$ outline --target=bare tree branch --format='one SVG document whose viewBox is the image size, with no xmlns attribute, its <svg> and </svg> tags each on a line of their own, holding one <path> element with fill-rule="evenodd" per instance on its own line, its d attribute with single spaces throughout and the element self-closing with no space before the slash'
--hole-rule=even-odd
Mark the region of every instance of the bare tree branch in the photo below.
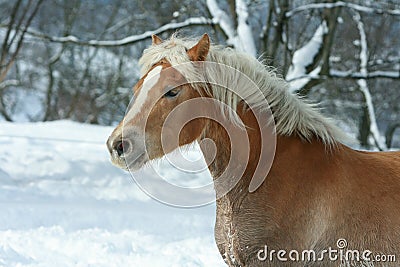
<svg viewBox="0 0 400 267">
<path fill-rule="evenodd" d="M 367 80 L 372 79 L 378 79 L 382 78 L 387 79 L 400 79 L 400 73 L 397 71 L 377 71 L 369 72 L 365 74 L 360 72 L 348 71 L 330 70 L 329 74 L 325 75 L 317 74 L 307 74 L 295 77 L 296 78 L 287 79 L 287 82 L 292 82 L 298 80 L 304 79 L 306 78 L 311 80 L 313 79 L 322 80 L 331 79 L 329 78 L 342 79 L 352 80 L 365 79 Z"/>
<path fill-rule="evenodd" d="M 365 73 L 350 71 L 349 71 L 330 70 L 329 76 L 328 77 L 336 78 L 353 79 L 374 79 L 379 78 L 396 79 L 400 79 L 400 72 L 398 71 L 376 71 Z"/>
<path fill-rule="evenodd" d="M 5 65 L 5 58 L 7 54 L 8 49 L 7 48 L 9 45 L 9 40 L 11 32 L 13 27 L 11 26 L 13 25 L 16 18 L 16 15 L 20 5 L 21 1 L 22 0 L 18 0 L 15 4 L 12 11 L 10 16 L 10 20 L 9 24 L 3 26 L 6 27 L 7 27 L 7 31 L 3 41 L 1 54 L 0 59 L 0 67 L 4 67 L 2 66 Z"/>
<path fill-rule="evenodd" d="M 25 24 L 23 30 L 21 30 L 22 21 L 25 20 L 25 16 L 27 15 L 28 8 L 31 4 L 31 1 L 28 2 L 28 6 L 23 10 L 23 15 L 20 20 L 17 24 L 14 35 L 8 43 L 6 43 L 5 51 L 2 51 L 0 70 L 0 81 L 3 81 L 5 79 L 8 72 L 11 68 L 14 63 L 17 56 L 22 46 L 25 34 L 33 19 L 38 11 L 41 4 L 42 4 L 43 0 L 38 0 L 35 7 L 34 7 Z M 13 44 L 17 35 L 19 35 L 18 40 L 16 43 L 16 47 L 14 52 L 10 52 L 12 44 Z M 10 54 L 7 63 L 6 60 L 6 54 Z M 20 8 L 17 2 L 15 9 L 19 9 Z M 12 24 L 9 25 L 9 30 L 13 28 Z M 5 42 L 9 41 L 6 37 Z"/>
<path fill-rule="evenodd" d="M 345 7 L 350 8 L 359 12 L 368 13 L 382 14 L 386 14 L 394 16 L 400 16 L 400 10 L 398 9 L 385 9 L 373 7 L 369 7 L 347 2 L 339 1 L 338 2 L 332 3 L 317 3 L 300 6 L 293 9 L 285 13 L 285 16 L 288 18 L 300 12 L 306 11 L 312 9 L 330 9 L 338 7 Z"/>
<path fill-rule="evenodd" d="M 3 40 L 2 49 L 0 59 L 0 83 L 3 82 L 0 89 L 0 114 L 8 121 L 12 121 L 12 118 L 7 109 L 4 97 L 4 89 L 16 83 L 12 81 L 11 82 L 4 82 L 12 66 L 13 66 L 23 44 L 24 38 L 27 30 L 31 24 L 33 19 L 36 15 L 43 1 L 44 0 L 38 0 L 33 7 L 33 9 L 29 15 L 28 14 L 32 6 L 33 0 L 29 0 L 26 6 L 23 8 L 22 13 L 18 18 L 17 14 L 21 7 L 21 1 L 16 2 L 11 13 L 10 23 L 7 26 L 7 32 Z M 13 36 L 10 38 L 12 30 L 14 32 Z M 14 52 L 12 47 L 15 45 Z"/>
<path fill-rule="evenodd" d="M 400 123 L 397 123 L 388 127 L 385 135 L 386 139 L 386 146 L 389 148 L 393 147 L 392 146 L 392 142 L 394 134 L 396 130 L 396 129 L 400 128 Z"/>
<path fill-rule="evenodd" d="M 173 23 L 173 22 L 164 25 L 156 29 L 151 31 L 147 31 L 142 34 L 129 36 L 125 38 L 118 40 L 91 40 L 87 41 L 81 40 L 76 37 L 71 35 L 63 37 L 58 37 L 52 36 L 36 31 L 32 30 L 28 30 L 27 33 L 32 36 L 52 42 L 59 43 L 67 43 L 79 45 L 83 46 L 102 47 L 112 47 L 132 45 L 133 44 L 151 37 L 154 34 L 158 34 L 162 33 L 166 31 L 180 29 L 186 27 L 198 25 L 212 25 L 216 22 L 214 20 L 203 17 L 192 17 L 194 18 L 189 18 L 182 22 Z"/>
<path fill-rule="evenodd" d="M 17 80 L 13 80 L 15 79 L 11 80 L 6 80 L 0 83 L 0 91 L 1 91 L 11 86 L 17 86 L 21 83 Z"/>
<path fill-rule="evenodd" d="M 269 48 L 267 52 L 267 56 L 272 60 L 272 64 L 275 64 L 276 56 L 278 49 L 279 45 L 282 41 L 283 31 L 284 33 L 284 27 L 288 22 L 285 16 L 286 13 L 289 8 L 290 4 L 288 0 L 282 0 L 284 1 L 279 1 L 279 3 L 275 3 L 274 5 L 274 9 L 273 10 L 276 17 L 276 21 L 277 25 L 272 28 L 274 33 L 272 39 L 272 41 L 270 45 L 268 45 Z"/>
</svg>

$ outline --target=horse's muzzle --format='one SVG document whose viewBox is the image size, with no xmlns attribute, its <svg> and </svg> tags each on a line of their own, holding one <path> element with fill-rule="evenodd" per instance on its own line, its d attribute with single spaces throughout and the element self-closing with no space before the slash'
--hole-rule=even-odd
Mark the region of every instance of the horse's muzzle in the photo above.
<svg viewBox="0 0 400 267">
<path fill-rule="evenodd" d="M 135 150 L 134 147 L 134 141 L 136 145 L 139 143 L 127 138 L 123 138 L 121 134 L 116 136 L 112 134 L 107 141 L 107 147 L 109 151 L 111 157 L 111 161 L 114 165 L 118 167 L 126 170 L 130 169 L 134 170 L 140 168 L 147 160 L 147 155 L 144 149 L 139 149 L 143 146 L 137 145 Z"/>
</svg>

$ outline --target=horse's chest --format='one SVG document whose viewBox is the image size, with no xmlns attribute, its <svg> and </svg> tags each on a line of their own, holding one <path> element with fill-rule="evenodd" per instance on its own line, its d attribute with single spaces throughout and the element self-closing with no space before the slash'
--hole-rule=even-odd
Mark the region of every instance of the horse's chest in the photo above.
<svg viewBox="0 0 400 267">
<path fill-rule="evenodd" d="M 230 266 L 239 266 L 235 256 L 234 248 L 236 247 L 234 243 L 235 235 L 231 207 L 227 203 L 223 201 L 219 201 L 217 208 L 216 222 L 215 229 L 215 237 L 218 248 L 225 262 Z"/>
<path fill-rule="evenodd" d="M 217 201 L 217 212 L 215 230 L 215 237 L 218 248 L 221 254 L 225 261 L 229 266 L 234 267 L 244 266 L 244 259 L 248 253 L 247 249 L 248 250 L 251 246 L 251 241 L 239 233 L 245 233 L 244 224 L 240 223 L 240 219 L 235 213 L 230 202 L 226 199 L 223 198 Z"/>
</svg>

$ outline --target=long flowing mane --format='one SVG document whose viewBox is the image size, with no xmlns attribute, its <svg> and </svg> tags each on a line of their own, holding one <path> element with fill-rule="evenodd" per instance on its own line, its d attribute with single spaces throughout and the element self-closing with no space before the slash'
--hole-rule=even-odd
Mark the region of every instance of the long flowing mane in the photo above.
<svg viewBox="0 0 400 267">
<path fill-rule="evenodd" d="M 235 122 L 236 114 L 236 108 L 241 100 L 235 92 L 240 92 L 241 97 L 245 99 L 252 107 L 271 108 L 276 125 L 276 130 L 278 134 L 287 136 L 296 135 L 305 140 L 310 141 L 314 138 L 320 139 L 324 144 L 331 146 L 347 139 L 345 134 L 335 126 L 332 120 L 323 116 L 313 105 L 302 100 L 288 90 L 288 83 L 271 68 L 254 58 L 244 53 L 238 52 L 233 49 L 215 45 L 211 45 L 206 61 L 218 63 L 232 68 L 245 75 L 258 86 L 259 90 L 237 75 L 224 75 L 224 68 L 215 68 L 202 73 L 203 77 L 211 86 L 209 87 L 210 93 L 213 97 L 230 107 L 229 115 Z M 145 50 L 139 62 L 143 76 L 152 66 L 163 59 L 168 60 L 172 67 L 191 62 L 186 51 L 196 44 L 195 40 L 178 38 L 175 34 L 169 39 L 157 45 L 153 45 Z M 189 82 L 193 82 L 193 87 L 197 88 L 199 79 L 197 72 L 189 68 L 183 68 L 183 74 Z M 267 99 L 268 105 L 264 105 Z M 260 90 L 263 95 L 260 96 Z"/>
</svg>

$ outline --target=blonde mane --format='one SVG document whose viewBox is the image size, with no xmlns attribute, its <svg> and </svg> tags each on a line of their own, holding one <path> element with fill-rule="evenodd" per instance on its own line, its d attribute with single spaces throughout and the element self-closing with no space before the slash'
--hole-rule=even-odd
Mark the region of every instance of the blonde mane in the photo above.
<svg viewBox="0 0 400 267">
<path fill-rule="evenodd" d="M 163 59 L 167 60 L 173 67 L 184 64 L 186 67 L 178 69 L 195 88 L 199 87 L 198 81 L 206 81 L 209 85 L 210 95 L 230 107 L 228 114 L 233 121 L 237 121 L 236 109 L 239 103 L 243 98 L 251 107 L 264 108 L 271 108 L 275 121 L 277 134 L 288 136 L 296 135 L 305 140 L 310 141 L 314 138 L 320 139 L 325 144 L 330 146 L 347 139 L 345 134 L 335 126 L 331 119 L 325 117 L 312 105 L 302 100 L 296 95 L 289 92 L 287 82 L 276 74 L 273 69 L 247 54 L 235 51 L 234 49 L 211 45 L 206 61 L 217 63 L 214 68 L 206 70 L 200 73 L 193 68 L 187 67 L 190 60 L 186 51 L 197 44 L 195 40 L 179 38 L 175 34 L 169 39 L 160 44 L 151 46 L 145 50 L 139 62 L 143 76 L 152 66 Z M 226 67 L 218 68 L 218 64 L 232 68 L 238 71 L 226 73 Z M 249 84 L 248 80 L 243 78 L 244 73 L 256 86 Z"/>
</svg>

